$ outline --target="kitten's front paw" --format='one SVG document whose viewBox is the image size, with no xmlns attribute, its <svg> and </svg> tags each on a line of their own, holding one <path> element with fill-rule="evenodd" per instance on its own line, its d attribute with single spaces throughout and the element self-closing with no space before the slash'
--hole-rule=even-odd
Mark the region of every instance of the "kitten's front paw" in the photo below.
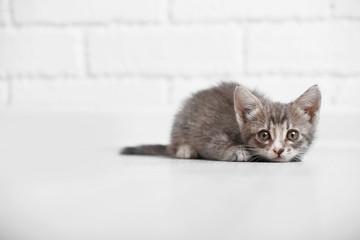
<svg viewBox="0 0 360 240">
<path fill-rule="evenodd" d="M 242 148 L 242 149 L 237 150 L 235 153 L 236 160 L 234 161 L 244 162 L 249 160 L 250 159 L 250 155 L 246 150 Z"/>
<path fill-rule="evenodd" d="M 235 154 L 236 160 L 234 161 L 244 162 L 249 160 L 250 158 L 250 154 L 243 148 L 239 149 L 235 152 Z"/>
<path fill-rule="evenodd" d="M 249 153 L 243 148 L 245 147 L 239 146 L 235 146 L 230 148 L 225 152 L 224 156 L 224 160 L 227 161 L 234 161 L 243 162 L 248 161 L 251 157 Z"/>
</svg>

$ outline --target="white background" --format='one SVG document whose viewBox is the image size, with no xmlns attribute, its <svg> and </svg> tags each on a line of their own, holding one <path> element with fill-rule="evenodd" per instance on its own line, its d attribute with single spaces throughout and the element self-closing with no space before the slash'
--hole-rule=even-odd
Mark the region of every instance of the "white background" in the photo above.
<svg viewBox="0 0 360 240">
<path fill-rule="evenodd" d="M 223 80 L 232 80 L 253 88 L 258 88 L 276 100 L 291 101 L 313 84 L 319 84 L 323 95 L 323 125 L 327 134 L 335 128 L 328 122 L 340 117 L 344 122 L 359 115 L 359 101 L 357 97 L 360 85 L 360 0 L 322 0 L 318 1 L 302 0 L 251 1 L 223 0 L 91 0 L 0 0 L 0 109 L 7 111 L 74 111 L 109 112 L 121 114 L 124 121 L 119 123 L 127 134 L 118 137 L 117 144 L 124 144 L 151 141 L 167 142 L 173 114 L 182 100 L 191 93 Z M 126 124 L 139 121 L 139 115 L 144 115 L 153 120 L 146 124 Z M 348 129 L 341 131 L 342 142 L 351 139 Z M 151 130 L 166 124 L 156 135 Z M 137 135 L 137 131 L 142 132 L 144 137 Z"/>
<path fill-rule="evenodd" d="M 0 0 L 0 234 L 1 240 L 62 239 L 280 239 L 360 239 L 359 197 L 360 167 L 359 161 L 360 137 L 360 0 L 77 0 Z M 224 80 L 231 80 L 262 91 L 274 99 L 287 102 L 294 99 L 312 85 L 319 84 L 323 98 L 318 138 L 310 154 L 305 157 L 304 163 L 282 164 L 251 163 L 247 164 L 123 157 L 116 154 L 120 146 L 144 143 L 167 143 L 174 114 L 184 98 L 193 92 Z"/>
</svg>

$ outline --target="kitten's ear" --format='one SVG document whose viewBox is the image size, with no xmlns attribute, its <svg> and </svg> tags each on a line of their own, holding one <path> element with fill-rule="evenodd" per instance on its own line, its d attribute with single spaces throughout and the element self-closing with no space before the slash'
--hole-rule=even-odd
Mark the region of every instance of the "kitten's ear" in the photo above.
<svg viewBox="0 0 360 240">
<path fill-rule="evenodd" d="M 240 125 L 242 125 L 253 118 L 254 114 L 255 114 L 263 107 L 261 101 L 248 90 L 245 87 L 241 86 L 237 86 L 234 92 L 234 107 L 236 114 L 237 121 L 238 121 Z"/>
<path fill-rule="evenodd" d="M 318 115 L 320 110 L 321 102 L 321 94 L 319 89 L 317 85 L 313 85 L 315 86 L 310 87 L 307 91 L 297 98 L 293 104 L 293 108 L 296 110 L 299 110 L 303 112 L 309 116 L 309 122 L 312 123 L 318 119 Z"/>
</svg>

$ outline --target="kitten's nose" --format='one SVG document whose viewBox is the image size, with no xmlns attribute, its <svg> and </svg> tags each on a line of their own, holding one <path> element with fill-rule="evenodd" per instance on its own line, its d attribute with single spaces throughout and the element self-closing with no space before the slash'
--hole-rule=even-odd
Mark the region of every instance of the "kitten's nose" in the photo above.
<svg viewBox="0 0 360 240">
<path fill-rule="evenodd" d="M 277 155 L 278 153 L 278 157 L 280 157 L 280 156 L 285 150 L 282 148 L 278 150 L 277 149 L 273 149 L 273 150 Z"/>
</svg>

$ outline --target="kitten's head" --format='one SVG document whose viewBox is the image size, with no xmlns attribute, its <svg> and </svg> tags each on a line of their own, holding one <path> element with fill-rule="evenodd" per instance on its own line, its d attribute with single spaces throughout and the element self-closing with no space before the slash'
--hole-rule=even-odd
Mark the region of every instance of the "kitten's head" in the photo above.
<svg viewBox="0 0 360 240">
<path fill-rule="evenodd" d="M 319 116 L 321 101 L 321 93 L 316 85 L 310 88 L 293 102 L 286 104 L 270 101 L 256 92 L 251 92 L 242 86 L 238 86 L 235 90 L 234 95 L 234 105 L 237 119 L 244 143 L 248 149 L 254 156 L 253 160 L 280 161 L 280 162 L 295 161 L 299 161 L 311 144 L 314 137 Z"/>
</svg>

